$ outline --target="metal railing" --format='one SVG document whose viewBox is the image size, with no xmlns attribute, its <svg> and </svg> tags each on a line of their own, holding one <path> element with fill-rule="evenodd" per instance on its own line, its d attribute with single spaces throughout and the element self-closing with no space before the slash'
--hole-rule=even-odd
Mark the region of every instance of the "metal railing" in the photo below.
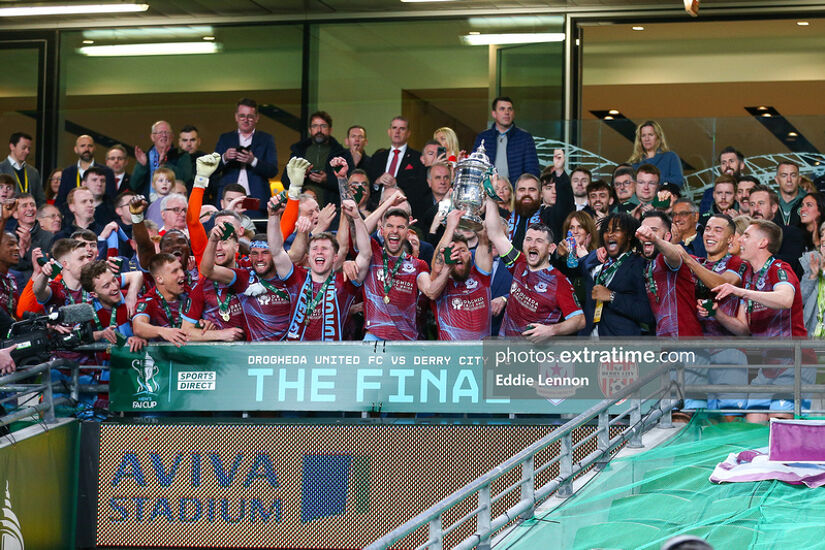
<svg viewBox="0 0 825 550">
<path fill-rule="evenodd" d="M 783 393 L 776 385 L 718 385 L 708 384 L 684 385 L 684 365 L 663 364 L 620 392 L 590 408 L 488 472 L 467 484 L 368 546 L 368 550 L 383 550 L 428 525 L 428 539 L 415 550 L 442 550 L 446 537 L 474 518 L 476 522 L 475 532 L 450 547 L 465 550 L 473 548 L 490 550 L 492 536 L 511 522 L 531 518 L 539 504 L 552 494 L 563 499 L 571 495 L 573 479 L 591 467 L 601 468 L 609 459 L 611 452 L 626 441 L 629 448 L 642 448 L 642 434 L 654 425 L 664 428 L 672 427 L 671 411 L 682 397 L 697 393 L 725 393 L 736 392 L 756 394 Z M 672 349 L 697 350 L 709 354 L 720 349 L 759 350 L 788 350 L 791 354 L 785 367 L 794 369 L 793 395 L 795 414 L 800 415 L 803 392 L 825 394 L 825 385 L 802 384 L 802 369 L 819 367 L 816 363 L 803 363 L 803 350 L 825 353 L 825 341 L 805 340 L 785 340 L 771 341 L 757 340 L 719 339 L 674 342 Z M 445 515 L 455 506 L 476 497 L 476 505 L 468 512 L 445 528 Z M 777 364 L 750 363 L 746 364 L 711 364 L 689 365 L 691 369 L 744 368 L 778 368 Z M 522 469 L 519 481 L 509 484 L 494 496 L 491 492 L 492 483 L 518 468 Z M 496 517 L 491 512 L 494 504 L 518 488 L 519 501 Z M 574 444 L 571 433 L 596 418 L 598 424 L 595 431 Z M 556 443 L 560 443 L 560 453 L 536 468 L 536 455 Z M 573 453 L 595 437 L 598 448 L 577 462 L 573 462 Z M 556 464 L 559 468 L 559 475 L 543 485 L 536 487 L 537 475 Z M 661 380 L 659 388 L 643 398 L 640 391 L 657 378 Z M 608 413 L 627 397 L 627 410 L 613 417 Z M 628 426 L 611 439 L 609 429 L 626 421 Z M 642 403 L 656 400 L 643 416 Z M 750 409 L 749 412 L 779 412 Z"/>
</svg>

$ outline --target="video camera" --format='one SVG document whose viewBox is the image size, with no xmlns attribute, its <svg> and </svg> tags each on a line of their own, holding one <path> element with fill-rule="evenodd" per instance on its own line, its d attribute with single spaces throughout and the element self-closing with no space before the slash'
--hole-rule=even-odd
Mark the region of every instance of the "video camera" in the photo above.
<svg viewBox="0 0 825 550">
<path fill-rule="evenodd" d="M 41 363 L 49 360 L 54 351 L 69 351 L 83 345 L 94 343 L 92 328 L 90 322 L 95 315 L 91 304 L 84 303 L 60 307 L 57 311 L 46 315 L 33 315 L 26 319 L 15 323 L 11 326 L 7 339 L 2 342 L 2 347 L 18 345 L 11 355 L 18 367 L 28 365 Z M 50 324 L 73 325 L 72 331 L 67 334 L 62 334 L 49 327 Z"/>
</svg>

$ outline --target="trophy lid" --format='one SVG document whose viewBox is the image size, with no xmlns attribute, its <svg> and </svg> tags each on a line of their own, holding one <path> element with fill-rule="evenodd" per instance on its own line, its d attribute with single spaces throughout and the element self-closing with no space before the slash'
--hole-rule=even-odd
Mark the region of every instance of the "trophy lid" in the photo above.
<svg viewBox="0 0 825 550">
<path fill-rule="evenodd" d="M 464 159 L 457 163 L 457 168 L 466 165 L 480 165 L 485 168 L 493 166 L 486 154 L 486 150 L 484 146 L 484 140 L 482 140 L 478 147 L 474 152 Z"/>
</svg>

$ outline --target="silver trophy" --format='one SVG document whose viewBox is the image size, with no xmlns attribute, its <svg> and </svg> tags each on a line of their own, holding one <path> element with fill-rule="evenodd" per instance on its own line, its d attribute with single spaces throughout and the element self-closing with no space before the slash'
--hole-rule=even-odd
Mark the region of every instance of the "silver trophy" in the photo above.
<svg viewBox="0 0 825 550">
<path fill-rule="evenodd" d="M 495 200 L 501 200 L 494 191 L 491 178 L 496 170 L 485 153 L 484 141 L 482 141 L 478 148 L 468 157 L 458 162 L 455 168 L 455 175 L 451 197 L 451 210 L 465 210 L 464 214 L 459 222 L 459 228 L 477 232 L 483 227 L 483 221 L 480 214 L 485 205 L 485 194 Z"/>
</svg>

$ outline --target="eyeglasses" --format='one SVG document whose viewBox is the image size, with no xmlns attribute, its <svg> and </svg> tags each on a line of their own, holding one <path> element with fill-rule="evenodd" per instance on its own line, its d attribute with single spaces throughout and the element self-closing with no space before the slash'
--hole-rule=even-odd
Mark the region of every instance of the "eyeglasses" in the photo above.
<svg viewBox="0 0 825 550">
<path fill-rule="evenodd" d="M 187 210 L 187 208 L 179 207 L 176 207 L 172 208 L 165 208 L 164 211 L 172 211 L 176 213 L 177 214 L 185 213 Z"/>
<path fill-rule="evenodd" d="M 622 182 L 615 182 L 614 181 L 613 186 L 617 188 L 629 187 L 633 182 L 631 181 L 624 181 Z"/>
<path fill-rule="evenodd" d="M 166 131 L 160 131 L 158 132 L 152 132 L 152 135 L 171 136 L 172 136 L 172 132 Z"/>
</svg>

